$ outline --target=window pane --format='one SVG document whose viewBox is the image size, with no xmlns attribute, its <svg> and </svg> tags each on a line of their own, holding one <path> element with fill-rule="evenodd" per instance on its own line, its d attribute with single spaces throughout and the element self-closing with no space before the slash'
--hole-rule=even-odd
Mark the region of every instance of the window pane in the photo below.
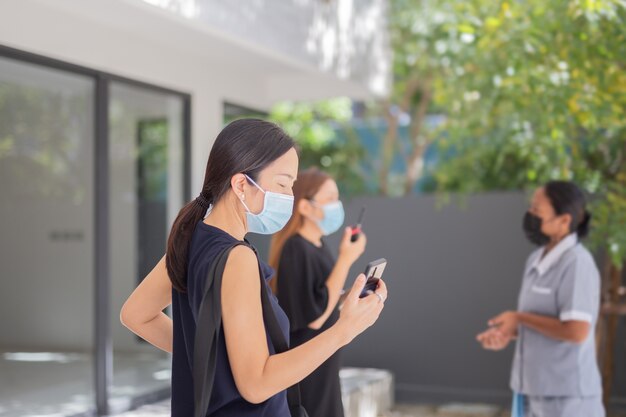
<svg viewBox="0 0 626 417">
<path fill-rule="evenodd" d="M 0 353 L 0 415 L 5 416 L 54 415 L 59 413 L 82 412 L 93 408 L 93 301 L 94 287 L 93 208 L 94 80 L 87 77 L 0 57 L 0 196 Z"/>
<path fill-rule="evenodd" d="M 170 226 L 183 203 L 183 99 L 179 96 L 155 91 L 122 83 L 113 82 L 110 91 L 110 193 L 111 235 L 112 309 L 114 360 L 114 384 L 112 390 L 112 402 L 121 404 L 129 399 L 159 391 L 169 393 L 170 357 L 136 337 L 120 324 L 118 315 L 123 303 L 141 279 L 148 274 L 165 253 L 166 241 Z"/>
</svg>

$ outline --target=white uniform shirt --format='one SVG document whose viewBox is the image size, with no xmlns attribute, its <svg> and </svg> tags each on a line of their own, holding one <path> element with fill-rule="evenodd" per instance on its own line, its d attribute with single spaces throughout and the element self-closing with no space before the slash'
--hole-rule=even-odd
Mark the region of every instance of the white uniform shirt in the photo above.
<svg viewBox="0 0 626 417">
<path fill-rule="evenodd" d="M 543 258 L 544 248 L 539 249 L 531 254 L 527 262 L 518 303 L 518 311 L 557 318 L 563 321 L 577 320 L 589 322 L 591 327 L 588 337 L 582 344 L 556 340 L 520 324 L 511 376 L 511 387 L 514 391 L 531 396 L 561 397 L 565 396 L 580 397 L 601 395 L 602 389 L 600 376 L 597 364 L 595 344 L 595 328 L 599 312 L 600 296 L 600 276 L 592 256 L 586 248 L 578 242 L 577 234 L 572 234 L 564 239 Z"/>
</svg>

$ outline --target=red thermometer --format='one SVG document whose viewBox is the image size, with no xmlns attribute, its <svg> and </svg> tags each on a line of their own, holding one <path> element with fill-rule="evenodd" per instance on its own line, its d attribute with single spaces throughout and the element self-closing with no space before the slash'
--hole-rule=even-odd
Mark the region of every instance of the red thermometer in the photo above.
<svg viewBox="0 0 626 417">
<path fill-rule="evenodd" d="M 352 231 L 351 242 L 355 242 L 358 238 L 362 230 L 362 225 L 364 217 L 365 212 L 365 208 L 364 205 L 361 209 L 361 210 L 359 215 L 357 224 L 354 226 L 350 226 L 352 227 Z"/>
</svg>

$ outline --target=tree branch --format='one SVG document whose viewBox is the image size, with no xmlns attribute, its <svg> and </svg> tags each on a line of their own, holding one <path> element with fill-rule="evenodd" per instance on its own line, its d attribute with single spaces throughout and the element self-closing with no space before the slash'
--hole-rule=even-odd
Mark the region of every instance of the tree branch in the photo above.
<svg viewBox="0 0 626 417">
<path fill-rule="evenodd" d="M 411 119 L 411 124 L 410 135 L 413 146 L 413 150 L 408 160 L 407 167 L 407 173 L 404 192 L 406 195 L 410 194 L 415 184 L 423 171 L 423 157 L 426 150 L 432 141 L 432 139 L 427 139 L 423 133 L 426 116 L 432 100 L 432 96 L 431 79 L 429 78 L 421 85 L 421 95 L 419 103 L 415 110 Z"/>
</svg>

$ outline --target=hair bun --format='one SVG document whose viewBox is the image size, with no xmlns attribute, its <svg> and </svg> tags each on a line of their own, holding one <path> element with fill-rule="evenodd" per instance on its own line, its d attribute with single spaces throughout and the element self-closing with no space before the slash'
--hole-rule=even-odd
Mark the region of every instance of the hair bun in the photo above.
<svg viewBox="0 0 626 417">
<path fill-rule="evenodd" d="M 583 216 L 583 218 L 579 224 L 576 231 L 579 238 L 584 238 L 588 236 L 590 229 L 591 218 L 592 216 L 590 212 L 586 210 L 585 209 Z"/>
</svg>

